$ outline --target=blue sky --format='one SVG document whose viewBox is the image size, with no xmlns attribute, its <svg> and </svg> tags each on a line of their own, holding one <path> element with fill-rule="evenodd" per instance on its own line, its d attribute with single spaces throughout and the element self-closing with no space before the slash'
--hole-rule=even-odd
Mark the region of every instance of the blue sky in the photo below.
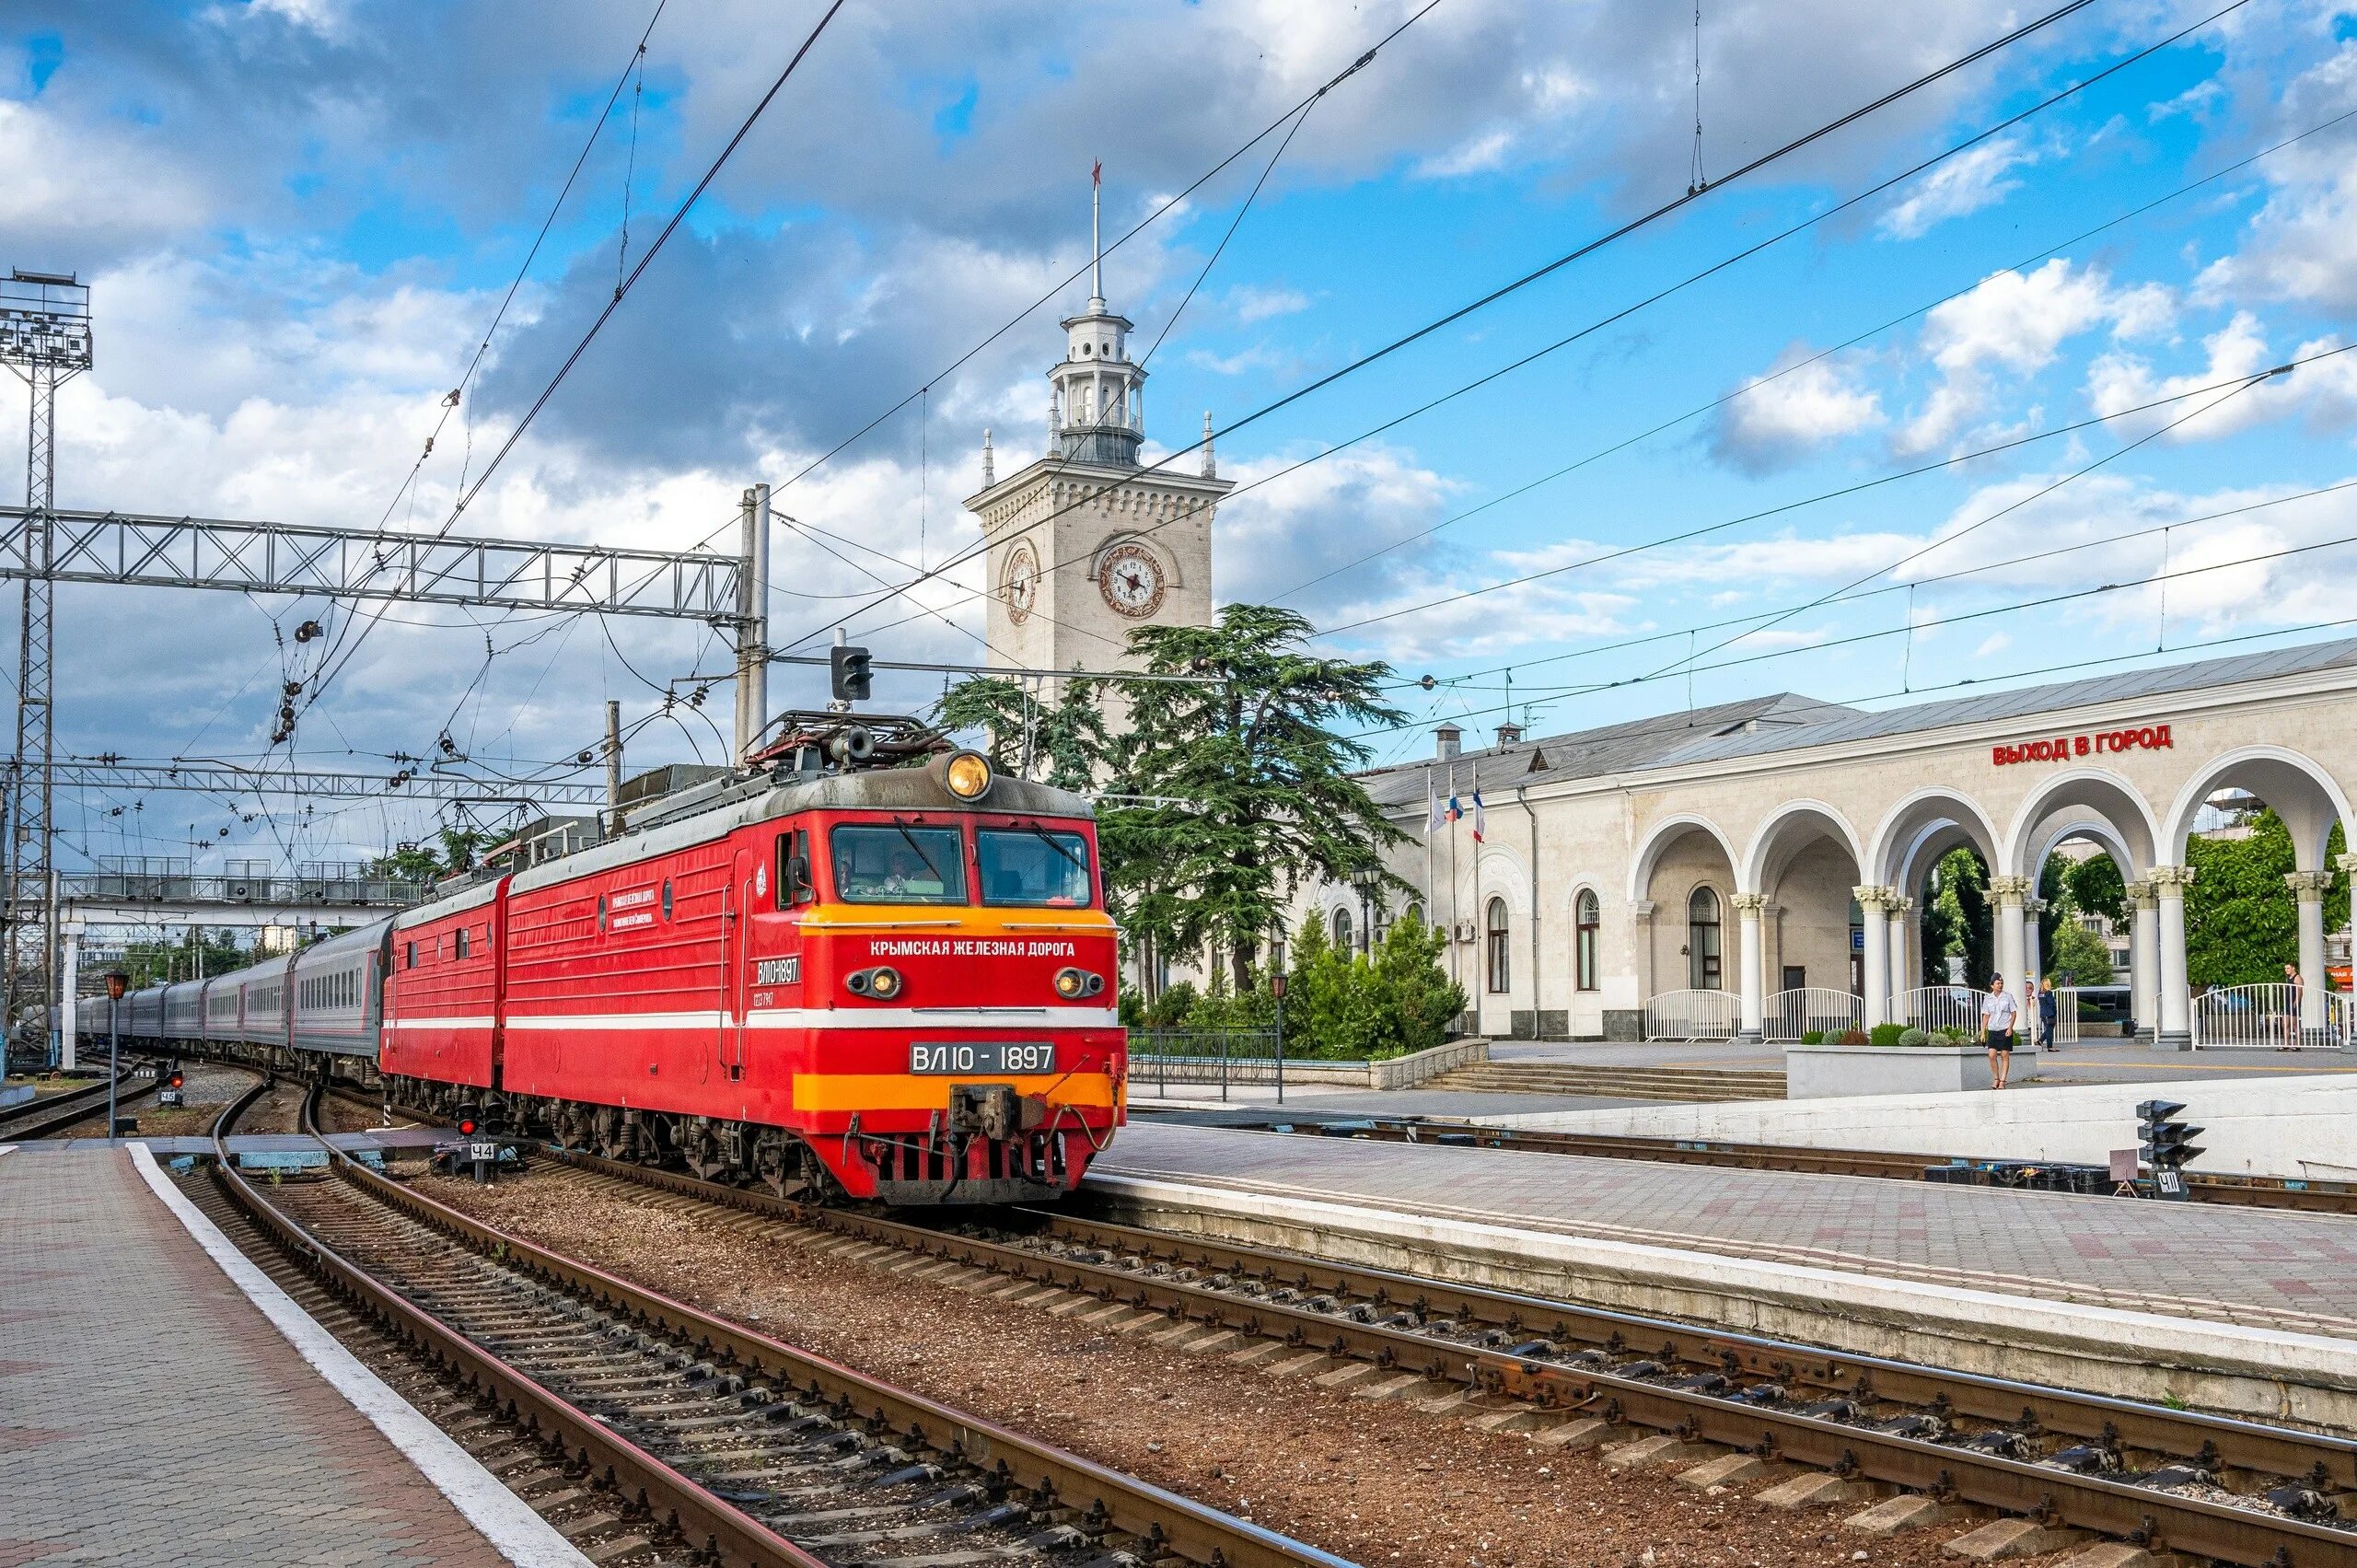
<svg viewBox="0 0 2357 1568">
<path fill-rule="evenodd" d="M 2108 0 L 1744 180 L 1224 441 L 1218 593 L 1300 608 L 1329 647 L 1442 681 L 1400 694 L 1418 726 L 1374 744 L 1388 759 L 1445 716 L 1486 731 L 1509 698 L 1556 729 L 1778 689 L 1858 702 L 2088 660 L 2250 649 L 2351 614 L 2357 491 L 2287 499 L 2351 479 L 2357 354 L 2235 391 L 2187 396 L 2356 339 L 2357 75 L 2351 17 L 2337 6 L 2256 0 L 1922 175 L 1466 397 L 1356 446 L 1357 435 L 1837 204 L 2209 15 L 2219 6 Z M 250 4 L 10 7 L 0 17 L 0 150 L 25 177 L 0 191 L 6 261 L 93 280 L 100 364 L 63 399 L 63 503 L 433 528 L 614 286 L 626 206 L 633 261 L 819 14 L 811 4 L 668 3 L 610 116 L 604 110 L 652 5 Z M 1126 229 L 1399 24 L 1410 6 L 984 4 L 950 12 L 853 0 L 467 517 L 470 531 L 685 547 L 730 526 L 742 485 L 786 477 L 919 386 L 927 395 L 778 497 L 888 580 L 967 546 L 981 429 L 1016 456 L 1037 446 L 1068 288 L 952 375 L 942 368 L 1085 261 L 1088 164 L 1105 159 L 1108 232 Z M 1187 442 L 1208 409 L 1223 425 L 1686 189 L 1693 153 L 1693 15 L 1672 6 L 1445 0 L 1318 104 L 1152 365 L 1149 437 Z M 592 740 L 609 695 L 634 716 L 633 765 L 717 749 L 701 714 L 660 714 L 656 685 L 721 663 L 702 633 L 401 610 L 304 717 L 295 754 L 314 766 L 373 766 L 452 740 L 490 765 L 564 758 Z M 241 757 L 264 751 L 278 684 L 305 666 L 280 640 L 319 605 L 78 591 L 65 596 L 62 732 L 71 750 Z M 1703 4 L 1701 157 L 1711 178 L 2003 32 L 2028 16 L 1976 4 Z M 186 796 L 76 823 L 79 850 L 330 858 L 416 833 L 425 821 L 386 806 L 298 822 Z M 1108 291 L 1154 341 L 1259 174 L 1273 137 L 1107 261 Z M 910 657 L 981 657 L 981 576 L 958 567 L 860 620 Z M 779 628 L 810 632 L 876 589 L 875 578 L 798 536 L 780 536 Z M 598 140 L 455 419 L 407 488 L 419 452 L 591 129 Z M 2010 605 L 2105 584 L 2104 596 L 2027 610 Z M 1594 558 L 1708 527 L 1688 542 Z"/>
</svg>

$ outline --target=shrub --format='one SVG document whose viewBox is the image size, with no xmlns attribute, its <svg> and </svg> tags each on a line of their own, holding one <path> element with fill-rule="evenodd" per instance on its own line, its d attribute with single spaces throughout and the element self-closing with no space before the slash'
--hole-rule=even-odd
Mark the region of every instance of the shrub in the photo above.
<svg viewBox="0 0 2357 1568">
<path fill-rule="evenodd" d="M 1284 1017 L 1287 1050 L 1292 1052 L 1331 1059 L 1365 1060 L 1412 1052 L 1443 1043 L 1449 1025 L 1469 1005 L 1464 992 L 1448 979 L 1437 961 L 1447 938 L 1417 922 L 1404 918 L 1395 923 L 1370 958 L 1337 950 L 1325 936 L 1321 922 L 1306 921 L 1292 950 Z"/>
<path fill-rule="evenodd" d="M 1819 1045 L 1825 1043 L 1826 1032 L 1821 1030 L 1808 1030 L 1802 1035 L 1800 1043 L 1806 1045 Z"/>
<path fill-rule="evenodd" d="M 1902 1043 L 1902 1037 L 1906 1030 L 1904 1026 L 1893 1022 L 1875 1025 L 1869 1034 L 1868 1043 L 1879 1047 L 1896 1046 Z"/>
<path fill-rule="evenodd" d="M 1857 1028 L 1850 1028 L 1841 1032 L 1833 1042 L 1847 1047 L 1865 1046 L 1872 1043 L 1866 1032 Z"/>
<path fill-rule="evenodd" d="M 1921 1047 L 1932 1043 L 1931 1037 L 1922 1029 L 1916 1028 L 1906 1028 L 1898 1037 L 1896 1043 L 1903 1047 Z"/>
</svg>

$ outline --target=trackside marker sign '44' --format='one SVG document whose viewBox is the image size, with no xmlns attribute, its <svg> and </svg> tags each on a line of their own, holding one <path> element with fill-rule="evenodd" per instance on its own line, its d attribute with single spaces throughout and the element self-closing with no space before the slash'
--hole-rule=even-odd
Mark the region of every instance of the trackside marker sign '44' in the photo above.
<svg viewBox="0 0 2357 1568">
<path fill-rule="evenodd" d="M 1992 764 L 2003 766 L 2037 761 L 2061 761 L 2091 755 L 2120 753 L 2142 749 L 2174 749 L 2169 725 L 2161 725 L 2059 736 L 2013 744 L 2002 744 L 1992 747 Z"/>
</svg>

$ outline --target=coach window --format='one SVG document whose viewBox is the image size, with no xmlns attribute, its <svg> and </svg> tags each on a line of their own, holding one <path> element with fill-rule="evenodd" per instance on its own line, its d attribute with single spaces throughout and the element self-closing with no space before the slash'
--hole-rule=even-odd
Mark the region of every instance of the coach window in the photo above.
<svg viewBox="0 0 2357 1568">
<path fill-rule="evenodd" d="M 1081 833 L 1032 826 L 980 829 L 976 836 L 981 901 L 987 905 L 1019 905 L 1074 908 L 1090 905 L 1093 895 L 1088 842 Z"/>
<path fill-rule="evenodd" d="M 1597 989 L 1597 954 L 1600 923 L 1599 899 L 1592 889 L 1580 891 L 1575 905 L 1575 981 L 1577 990 L 1589 993 Z"/>
<path fill-rule="evenodd" d="M 1494 898 L 1488 901 L 1485 917 L 1487 989 L 1493 993 L 1504 993 L 1510 991 L 1510 947 L 1507 906 L 1503 899 Z"/>
<path fill-rule="evenodd" d="M 596 916 L 598 928 L 602 934 L 607 928 L 607 915 L 608 912 L 607 900 L 604 895 L 600 895 L 598 900 Z"/>
<path fill-rule="evenodd" d="M 667 922 L 672 918 L 673 909 L 673 887 L 670 878 L 666 878 L 662 886 L 661 898 L 661 909 L 663 917 Z"/>
<path fill-rule="evenodd" d="M 463 925 L 455 932 L 455 958 L 464 958 L 469 956 L 469 929 Z"/>
<path fill-rule="evenodd" d="M 413 939 L 405 943 L 404 968 L 413 970 L 417 963 L 417 945 Z"/>
<path fill-rule="evenodd" d="M 963 836 L 958 828 L 917 827 L 896 821 L 888 825 L 842 825 L 831 830 L 830 844 L 838 897 L 846 902 L 962 904 L 968 901 Z"/>
</svg>

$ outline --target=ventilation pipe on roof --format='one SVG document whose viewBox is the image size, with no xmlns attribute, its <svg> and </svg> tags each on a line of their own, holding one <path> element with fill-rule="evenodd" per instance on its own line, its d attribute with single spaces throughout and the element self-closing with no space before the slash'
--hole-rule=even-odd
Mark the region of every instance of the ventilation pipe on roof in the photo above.
<svg viewBox="0 0 2357 1568">
<path fill-rule="evenodd" d="M 1497 743 L 1501 748 L 1521 742 L 1523 737 L 1523 726 L 1511 722 L 1499 725 L 1497 728 Z"/>
<path fill-rule="evenodd" d="M 1452 724 L 1444 724 L 1434 729 L 1436 760 L 1444 761 L 1455 761 L 1459 754 L 1462 731 Z"/>
</svg>

